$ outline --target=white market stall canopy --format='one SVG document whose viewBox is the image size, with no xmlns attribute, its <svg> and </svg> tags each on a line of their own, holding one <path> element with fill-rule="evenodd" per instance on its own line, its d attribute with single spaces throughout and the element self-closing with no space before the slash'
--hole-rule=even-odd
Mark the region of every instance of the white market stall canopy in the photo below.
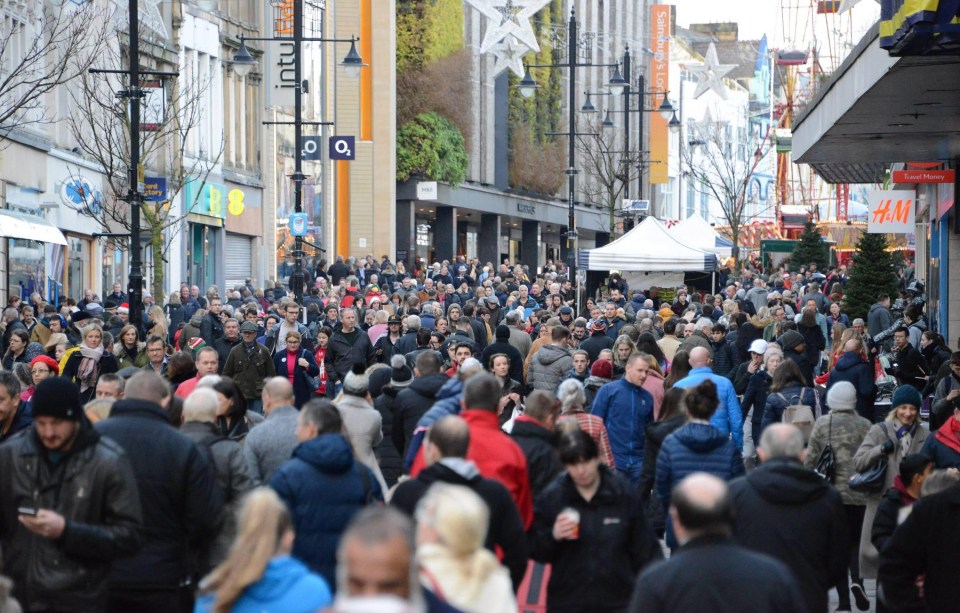
<svg viewBox="0 0 960 613">
<path fill-rule="evenodd" d="M 3 209 L 0 213 L 0 237 L 29 240 L 66 246 L 67 242 L 62 232 L 49 222 L 41 218 Z"/>
<path fill-rule="evenodd" d="M 718 233 L 700 215 L 693 215 L 671 227 L 668 231 L 679 240 L 685 244 L 690 245 L 698 249 L 724 257 L 729 257 L 732 252 L 733 242 Z"/>
<path fill-rule="evenodd" d="M 687 272 L 698 271 L 711 272 L 717 269 L 717 255 L 694 247 L 681 241 L 670 233 L 660 221 L 652 217 L 648 217 L 625 235 L 605 246 L 589 250 L 581 250 L 579 256 L 579 266 L 585 270 L 606 271 L 615 270 L 625 272 Z"/>
</svg>

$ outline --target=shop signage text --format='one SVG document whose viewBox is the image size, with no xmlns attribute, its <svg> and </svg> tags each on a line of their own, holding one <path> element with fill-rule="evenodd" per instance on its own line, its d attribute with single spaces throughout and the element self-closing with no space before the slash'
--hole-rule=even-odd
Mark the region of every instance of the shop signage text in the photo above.
<svg viewBox="0 0 960 613">
<path fill-rule="evenodd" d="M 868 233 L 874 234 L 879 233 L 915 233 L 915 195 L 914 191 L 898 190 L 878 190 L 868 192 Z"/>
<path fill-rule="evenodd" d="M 417 200 L 437 200 L 438 196 L 438 183 L 435 181 L 425 181 L 417 183 Z"/>
<path fill-rule="evenodd" d="M 157 202 L 165 201 L 167 197 L 166 182 L 166 178 L 154 177 L 146 177 L 144 181 L 144 198 L 146 201 Z"/>
<path fill-rule="evenodd" d="M 517 203 L 517 208 L 518 212 L 525 214 L 532 215 L 536 215 L 536 208 L 534 205 L 521 203 Z"/>
<path fill-rule="evenodd" d="M 95 214 L 100 212 L 102 208 L 103 195 L 101 191 L 97 189 L 90 180 L 82 176 L 73 176 L 64 180 L 60 188 L 60 199 L 67 206 L 76 210 L 82 211 L 85 209 Z"/>
<path fill-rule="evenodd" d="M 229 211 L 230 215 L 238 216 L 245 211 L 245 194 L 243 190 L 235 188 L 229 190 L 223 184 L 191 180 L 186 183 L 185 194 L 185 205 L 187 213 L 194 213 L 224 219 Z"/>
<path fill-rule="evenodd" d="M 955 179 L 955 170 L 895 170 L 892 174 L 892 179 L 894 183 L 914 184 L 921 183 L 954 183 Z"/>
</svg>

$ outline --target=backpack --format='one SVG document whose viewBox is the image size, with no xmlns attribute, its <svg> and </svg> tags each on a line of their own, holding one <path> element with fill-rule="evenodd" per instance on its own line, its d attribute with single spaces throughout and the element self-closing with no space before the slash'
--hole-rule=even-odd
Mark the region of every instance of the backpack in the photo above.
<svg viewBox="0 0 960 613">
<path fill-rule="evenodd" d="M 792 402 L 786 398 L 783 394 L 778 393 L 778 395 L 786 404 L 781 420 L 782 423 L 794 425 L 800 430 L 803 435 L 805 446 L 809 441 L 815 420 L 819 417 L 821 412 L 819 401 L 819 397 L 813 389 L 815 400 L 815 408 L 803 403 L 803 393 L 806 388 L 802 388 L 799 396 L 792 396 L 797 402 Z"/>
</svg>

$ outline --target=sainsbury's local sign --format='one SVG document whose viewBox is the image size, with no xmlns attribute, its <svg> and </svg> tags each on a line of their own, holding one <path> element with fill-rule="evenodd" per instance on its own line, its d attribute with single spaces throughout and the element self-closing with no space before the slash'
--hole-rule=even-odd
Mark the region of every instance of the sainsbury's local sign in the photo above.
<svg viewBox="0 0 960 613">
<path fill-rule="evenodd" d="M 911 234 L 915 232 L 916 192 L 904 190 L 876 190 L 867 192 L 869 210 L 868 215 L 868 233 L 874 234 L 901 233 Z"/>
</svg>

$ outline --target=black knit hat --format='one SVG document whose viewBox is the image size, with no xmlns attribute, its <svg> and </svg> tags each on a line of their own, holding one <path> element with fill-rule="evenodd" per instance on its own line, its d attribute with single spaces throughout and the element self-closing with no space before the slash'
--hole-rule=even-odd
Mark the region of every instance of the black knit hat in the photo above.
<svg viewBox="0 0 960 613">
<path fill-rule="evenodd" d="M 394 387 L 406 387 L 413 381 L 413 373 L 408 365 L 404 356 L 396 353 L 391 359 L 391 374 L 390 385 Z"/>
<path fill-rule="evenodd" d="M 83 414 L 78 387 L 68 379 L 63 377 L 52 377 L 44 380 L 37 386 L 32 399 L 32 414 L 34 418 L 44 416 L 75 421 L 81 421 Z"/>
</svg>

